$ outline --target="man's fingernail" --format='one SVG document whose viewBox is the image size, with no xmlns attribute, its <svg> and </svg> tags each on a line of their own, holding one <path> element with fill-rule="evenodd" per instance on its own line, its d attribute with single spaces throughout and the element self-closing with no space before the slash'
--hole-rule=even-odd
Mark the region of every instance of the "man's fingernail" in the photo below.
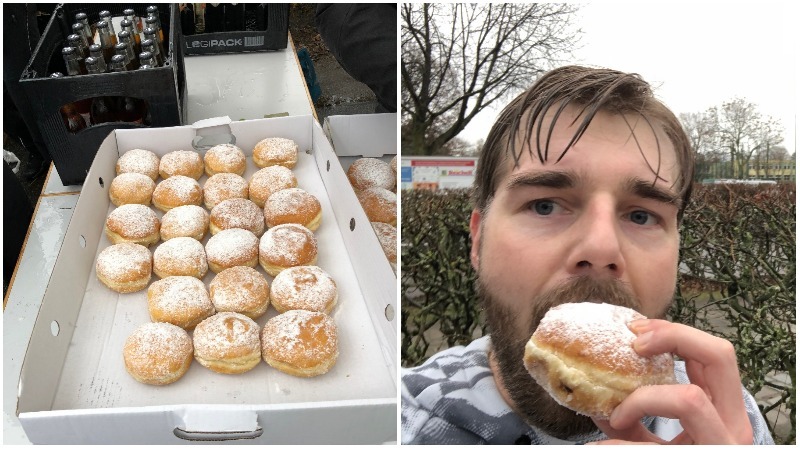
<svg viewBox="0 0 800 450">
<path fill-rule="evenodd" d="M 633 344 L 634 348 L 637 352 L 645 348 L 650 342 L 653 335 L 653 331 L 649 331 L 640 335 L 634 340 Z"/>
<path fill-rule="evenodd" d="M 628 325 L 629 329 L 635 333 L 638 333 L 647 328 L 650 323 L 651 322 L 647 319 L 641 319 L 630 322 Z"/>
</svg>

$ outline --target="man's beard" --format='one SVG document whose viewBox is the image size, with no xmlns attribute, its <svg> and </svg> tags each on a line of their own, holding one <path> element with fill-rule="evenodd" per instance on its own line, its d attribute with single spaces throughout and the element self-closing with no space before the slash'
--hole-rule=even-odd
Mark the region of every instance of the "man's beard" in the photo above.
<svg viewBox="0 0 800 450">
<path fill-rule="evenodd" d="M 558 404 L 528 373 L 522 362 L 525 345 L 547 311 L 554 306 L 566 303 L 589 302 L 608 303 L 641 311 L 641 305 L 622 282 L 614 279 L 597 279 L 589 277 L 574 277 L 555 288 L 530 299 L 531 311 L 527 328 L 518 331 L 517 324 L 521 312 L 504 306 L 479 275 L 476 285 L 476 291 L 484 306 L 491 333 L 492 349 L 502 383 L 514 403 L 513 407 L 527 422 L 552 436 L 565 440 L 571 437 L 594 432 L 597 428 L 590 418 L 576 413 Z M 665 310 L 657 317 L 663 317 Z"/>
</svg>

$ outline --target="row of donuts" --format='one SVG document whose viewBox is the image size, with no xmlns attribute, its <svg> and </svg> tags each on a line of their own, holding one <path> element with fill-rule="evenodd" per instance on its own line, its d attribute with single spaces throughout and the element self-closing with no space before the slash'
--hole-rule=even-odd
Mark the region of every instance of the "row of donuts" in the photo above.
<svg viewBox="0 0 800 450">
<path fill-rule="evenodd" d="M 376 158 L 358 158 L 348 169 L 346 175 L 377 236 L 385 255 L 394 268 L 396 267 L 397 259 L 396 247 L 397 239 L 396 225 L 397 221 L 397 159 L 395 155 L 389 163 Z"/>
<path fill-rule="evenodd" d="M 148 291 L 148 300 L 152 323 L 144 325 L 128 338 L 124 352 L 126 367 L 135 379 L 152 384 L 165 384 L 179 379 L 188 368 L 186 353 L 163 362 L 163 356 L 172 354 L 160 346 L 177 339 L 164 339 L 164 328 L 179 326 L 191 329 L 201 320 L 201 324 L 222 320 L 215 317 L 225 314 L 228 326 L 224 329 L 208 325 L 198 329 L 215 329 L 214 336 L 227 331 L 226 344 L 210 352 L 205 332 L 196 333 L 193 344 L 194 357 L 203 365 L 221 373 L 240 373 L 251 369 L 262 357 L 269 364 L 285 372 L 299 376 L 312 376 L 324 373 L 333 365 L 338 354 L 335 323 L 326 316 L 321 319 L 315 315 L 328 313 L 336 301 L 335 282 L 321 269 L 314 266 L 302 266 L 286 272 L 287 276 L 277 277 L 285 261 L 272 265 L 259 258 L 266 271 L 276 277 L 274 287 L 291 285 L 294 298 L 281 302 L 281 296 L 273 294 L 260 295 L 252 289 L 261 285 L 261 291 L 269 290 L 266 280 L 255 270 L 256 260 L 252 258 L 254 242 L 263 231 L 265 218 L 270 226 L 277 227 L 270 219 L 268 198 L 289 186 L 296 186 L 296 180 L 289 167 L 293 167 L 296 161 L 296 145 L 290 141 L 277 139 L 284 148 L 294 148 L 293 157 L 277 163 L 289 166 L 266 166 L 251 179 L 251 199 L 247 201 L 247 193 L 210 205 L 211 217 L 195 204 L 180 205 L 172 209 L 167 208 L 161 226 L 149 226 L 160 230 L 161 238 L 165 240 L 176 239 L 174 243 L 161 245 L 153 255 L 154 272 L 163 279 L 155 282 Z M 208 151 L 205 157 L 206 174 L 210 175 L 209 181 L 224 176 L 240 182 L 232 195 L 242 191 L 241 182 L 227 172 L 220 171 L 233 170 L 238 176 L 244 172 L 245 164 L 219 165 L 220 161 L 245 161 L 242 151 L 234 146 L 218 146 Z M 197 168 L 199 155 L 193 152 L 175 152 L 166 155 L 158 164 L 166 169 L 158 172 L 167 179 L 191 176 L 196 181 L 202 174 Z M 252 320 L 265 312 L 272 296 L 275 306 L 281 315 L 271 319 L 262 332 L 261 356 L 254 351 L 253 333 L 248 331 L 259 326 Z M 149 159 L 152 167 L 155 155 L 144 150 L 128 151 L 117 164 L 117 172 L 124 175 L 126 170 L 141 170 L 141 161 Z M 113 211 L 107 222 L 107 235 L 114 242 L 109 225 L 123 224 L 130 231 L 132 221 L 127 210 L 152 211 L 145 205 L 127 205 L 123 205 Z M 206 290 L 201 280 L 207 269 L 203 261 L 202 240 L 209 225 L 213 236 L 206 246 L 208 265 L 217 275 L 211 285 L 212 295 L 200 294 Z M 319 286 L 327 285 L 332 294 L 318 306 L 309 302 L 308 295 L 302 295 L 301 285 L 315 286 L 313 298 L 320 299 Z M 327 330 L 321 338 L 300 330 L 305 322 L 326 322 L 324 327 L 315 324 L 315 331 Z M 226 306 L 223 298 L 248 298 L 255 301 L 255 305 Z M 283 203 L 296 198 L 297 194 L 276 197 L 274 210 L 280 209 L 287 215 Z M 218 279 L 247 278 L 246 284 L 226 282 L 231 288 L 220 291 Z M 264 233 L 260 242 L 272 242 L 279 252 L 286 245 Z M 321 214 L 318 201 L 314 198 L 317 212 L 315 221 L 306 222 L 312 229 L 318 227 Z M 273 323 L 282 321 L 288 324 L 276 329 L 281 332 L 277 338 L 267 331 L 276 328 Z M 177 299 L 184 299 L 181 308 L 165 307 L 164 298 L 173 299 L 165 305 L 175 304 Z M 184 332 L 181 345 L 170 345 L 174 348 L 187 348 L 188 333 Z M 186 295 L 194 291 L 195 303 L 193 307 L 187 306 Z M 170 296 L 158 295 L 165 285 L 173 286 Z M 152 376 L 154 367 L 159 373 L 170 372 L 172 377 Z M 258 146 L 254 151 L 254 161 L 261 167 L 264 163 L 259 161 Z M 194 166 L 193 172 L 176 170 L 175 166 L 184 168 Z M 259 201 L 268 208 L 263 216 L 259 209 Z M 317 249 L 310 229 L 300 233 L 309 236 Z M 297 214 L 290 209 L 288 221 L 295 220 Z M 313 311 L 295 312 L 292 308 L 305 308 Z M 105 250 L 113 255 L 115 245 Z M 249 351 L 234 343 L 241 341 Z M 98 268 L 107 266 L 98 259 Z M 131 164 L 130 159 L 138 159 L 138 164 Z M 280 282 L 291 277 L 292 283 Z M 271 345 L 278 341 L 284 342 L 279 346 Z M 278 234 L 283 227 L 278 227 L 274 233 Z M 127 260 L 112 256 L 112 260 Z M 297 351 L 285 351 L 287 346 Z M 286 327 L 293 324 L 294 332 Z M 242 277 L 248 270 L 250 277 Z M 298 224 L 291 228 L 303 229 Z M 153 341 L 147 345 L 141 345 L 146 341 Z M 260 245 L 257 254 L 263 253 Z M 263 283 L 252 281 L 260 278 Z M 141 242 L 146 245 L 154 242 Z"/>
</svg>

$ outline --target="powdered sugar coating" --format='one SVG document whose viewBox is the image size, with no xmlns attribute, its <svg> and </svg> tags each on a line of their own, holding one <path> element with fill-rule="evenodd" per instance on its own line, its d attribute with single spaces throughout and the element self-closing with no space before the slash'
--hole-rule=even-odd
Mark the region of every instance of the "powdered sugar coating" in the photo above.
<svg viewBox="0 0 800 450">
<path fill-rule="evenodd" d="M 161 238 L 165 241 L 178 237 L 191 237 L 201 241 L 209 225 L 209 214 L 203 207 L 196 205 L 184 205 L 173 208 L 166 212 L 162 218 L 161 225 Z"/>
<path fill-rule="evenodd" d="M 267 200 L 264 207 L 264 217 L 268 227 L 272 227 L 286 223 L 296 223 L 310 228 L 309 225 L 321 212 L 321 205 L 318 199 L 313 195 L 300 188 L 289 188 L 274 193 Z"/>
<path fill-rule="evenodd" d="M 264 139 L 256 144 L 253 151 L 254 162 L 260 167 L 264 167 L 274 165 L 282 165 L 291 168 L 296 164 L 298 156 L 299 147 L 293 140 L 279 137 L 272 137 Z"/>
<path fill-rule="evenodd" d="M 149 280 L 152 267 L 152 256 L 149 250 L 145 247 L 141 245 L 132 243 L 121 243 L 107 247 L 98 255 L 96 265 L 96 271 L 98 275 L 106 278 L 114 282 L 126 282 L 147 276 Z"/>
<path fill-rule="evenodd" d="M 538 341 L 544 341 L 550 346 L 561 349 L 568 354 L 579 355 L 588 363 L 613 372 L 625 372 L 635 376 L 644 376 L 655 372 L 672 372 L 673 361 L 671 355 L 665 354 L 649 358 L 642 357 L 634 351 L 632 344 L 636 336 L 628 327 L 629 322 L 646 317 L 631 309 L 604 303 L 585 303 L 567 303 L 551 308 L 541 321 L 532 338 Z"/>
<path fill-rule="evenodd" d="M 209 263 L 220 267 L 224 269 L 235 266 L 252 264 L 253 266 L 257 264 L 259 240 L 253 233 L 247 230 L 237 228 L 224 230 L 211 237 L 206 245 L 206 253 Z"/>
<path fill-rule="evenodd" d="M 123 355 L 126 368 L 138 381 L 150 384 L 165 384 L 173 382 L 180 378 L 188 368 L 193 352 L 192 340 L 184 329 L 168 323 L 145 323 L 137 328 L 126 340 L 123 350 Z"/>
<path fill-rule="evenodd" d="M 328 313 L 337 300 L 337 289 L 336 284 L 331 276 L 319 267 L 315 266 L 297 266 L 285 270 L 279 273 L 273 281 L 270 295 L 278 312 L 296 309 Z"/>
<path fill-rule="evenodd" d="M 255 269 L 244 266 L 235 266 L 221 272 L 210 282 L 210 298 L 218 312 L 235 312 L 243 314 L 253 319 L 260 317 L 266 310 L 269 303 L 270 286 L 265 278 Z"/>
<path fill-rule="evenodd" d="M 389 224 L 378 222 L 370 222 L 385 254 L 390 263 L 396 264 L 397 260 L 396 245 L 397 247 L 397 228 Z"/>
<path fill-rule="evenodd" d="M 287 267 L 307 264 L 316 259 L 317 253 L 317 241 L 312 232 L 303 226 L 295 224 L 282 224 L 267 230 L 261 238 L 259 246 L 259 253 L 262 263 L 267 262 L 272 265 Z"/>
<path fill-rule="evenodd" d="M 154 267 L 154 271 L 160 278 L 164 278 L 168 276 L 192 276 L 197 278 L 201 278 L 208 272 L 208 267 L 205 250 L 203 246 L 199 241 L 189 237 L 177 237 L 164 242 L 156 248 L 153 255 Z"/>
<path fill-rule="evenodd" d="M 150 207 L 140 204 L 126 204 L 114 209 L 106 220 L 106 227 L 124 239 L 132 241 L 144 239 L 154 234 L 159 232 L 160 222 L 157 215 Z"/>
<path fill-rule="evenodd" d="M 251 178 L 249 186 L 249 196 L 252 201 L 261 208 L 263 208 L 267 199 L 274 193 L 284 189 L 297 187 L 297 180 L 291 169 L 278 165 L 261 168 Z"/>
<path fill-rule="evenodd" d="M 130 172 L 132 173 L 122 173 L 114 178 L 109 189 L 109 195 L 112 202 L 115 206 L 120 206 L 133 203 L 138 204 L 149 205 L 156 186 L 154 181 L 146 175 Z"/>
<path fill-rule="evenodd" d="M 153 194 L 153 203 L 160 209 L 164 211 L 180 206 L 187 205 L 201 205 L 203 198 L 203 190 L 195 179 L 181 175 L 175 175 L 158 183 Z"/>
<path fill-rule="evenodd" d="M 266 323 L 261 333 L 262 353 L 265 360 L 272 360 L 290 365 L 294 368 L 306 369 L 318 366 L 338 356 L 338 339 L 337 330 L 334 320 L 326 314 L 302 310 L 290 310 L 271 319 Z"/>
<path fill-rule="evenodd" d="M 396 189 L 396 176 L 389 164 L 379 159 L 373 158 L 360 158 L 354 162 L 348 169 L 347 176 L 353 187 L 357 190 L 362 190 L 374 187 L 380 187 L 392 191 Z"/>
<path fill-rule="evenodd" d="M 356 193 L 357 197 L 361 204 L 367 216 L 371 222 L 378 222 L 385 223 L 396 226 L 397 218 L 397 196 L 395 193 L 383 188 L 377 187 L 372 187 Z"/>
<path fill-rule="evenodd" d="M 231 357 L 236 357 L 254 352 L 260 348 L 260 328 L 252 319 L 244 315 L 232 312 L 219 312 L 213 316 L 209 317 L 196 326 L 193 335 L 195 354 L 203 359 L 218 360 Z"/>
<path fill-rule="evenodd" d="M 206 207 L 211 211 L 218 204 L 225 200 L 233 198 L 248 198 L 248 182 L 242 177 L 233 173 L 218 173 L 208 178 L 203 187 Z"/>
<path fill-rule="evenodd" d="M 220 144 L 209 149 L 204 156 L 205 167 L 207 175 L 213 175 L 217 173 L 233 173 L 241 175 L 245 172 L 246 166 L 246 158 L 244 153 L 238 146 L 231 144 Z"/>
<path fill-rule="evenodd" d="M 148 289 L 148 307 L 151 318 L 154 322 L 167 322 L 186 329 L 191 329 L 202 320 L 214 314 L 215 310 L 204 283 L 199 279 L 188 276 L 170 276 L 152 283 Z"/>
<path fill-rule="evenodd" d="M 261 209 L 253 202 L 247 199 L 241 198 L 231 198 L 223 201 L 217 204 L 211 212 L 210 219 L 213 225 L 212 233 L 227 229 L 240 228 L 250 231 L 259 237 L 264 233 L 265 227 L 265 223 L 264 216 Z"/>
<path fill-rule="evenodd" d="M 160 160 L 156 154 L 150 151 L 142 149 L 133 149 L 124 153 L 118 160 L 116 164 L 116 171 L 117 175 L 124 173 L 139 173 L 147 176 L 155 181 L 159 174 L 159 168 Z"/>
<path fill-rule="evenodd" d="M 159 169 L 160 174 L 162 178 L 167 179 L 173 176 L 180 175 L 186 176 L 197 180 L 204 174 L 204 163 L 199 153 L 193 151 L 183 150 L 179 150 L 168 153 L 161 158 Z"/>
</svg>

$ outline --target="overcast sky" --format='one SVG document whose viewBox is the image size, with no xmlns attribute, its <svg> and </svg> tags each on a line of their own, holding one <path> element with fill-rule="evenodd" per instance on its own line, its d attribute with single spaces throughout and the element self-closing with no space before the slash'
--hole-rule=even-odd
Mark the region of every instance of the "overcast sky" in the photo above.
<svg viewBox="0 0 800 450">
<path fill-rule="evenodd" d="M 622 3 L 602 1 L 584 4 L 578 16 L 579 27 L 583 29 L 582 48 L 576 51 L 577 63 L 638 73 L 654 86 L 656 95 L 676 113 L 700 112 L 734 98 L 743 98 L 757 106 L 760 113 L 779 119 L 786 130 L 784 144 L 791 153 L 795 151 L 798 78 L 797 73 L 799 24 L 796 2 L 752 2 L 746 3 L 696 2 L 654 2 Z M 478 116 L 460 136 L 470 142 L 485 137 L 502 105 L 496 110 L 487 111 Z"/>
</svg>

